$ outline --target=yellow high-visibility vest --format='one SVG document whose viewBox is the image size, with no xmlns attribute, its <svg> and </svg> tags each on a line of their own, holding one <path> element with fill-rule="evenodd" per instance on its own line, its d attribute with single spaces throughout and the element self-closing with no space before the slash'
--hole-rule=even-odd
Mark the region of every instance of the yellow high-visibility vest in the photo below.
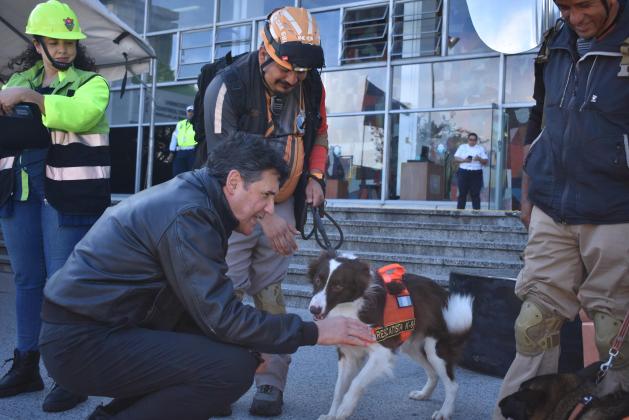
<svg viewBox="0 0 629 420">
<path fill-rule="evenodd" d="M 189 120 L 185 119 L 177 122 L 177 144 L 179 148 L 190 148 L 195 146 L 198 144 L 195 140 L 195 134 L 192 123 Z"/>
</svg>

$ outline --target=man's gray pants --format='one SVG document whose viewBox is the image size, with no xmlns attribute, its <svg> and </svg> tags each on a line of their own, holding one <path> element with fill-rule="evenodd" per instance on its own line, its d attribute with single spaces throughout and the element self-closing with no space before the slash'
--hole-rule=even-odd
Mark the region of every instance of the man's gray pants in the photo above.
<svg viewBox="0 0 629 420">
<path fill-rule="evenodd" d="M 283 294 L 281 288 L 281 282 L 287 274 L 290 256 L 282 256 L 274 251 L 269 240 L 258 225 L 251 235 L 244 235 L 234 231 L 229 239 L 226 261 L 228 265 L 227 275 L 232 281 L 237 294 L 241 296 L 245 293 L 253 297 L 256 308 L 275 314 L 286 313 Z M 283 391 L 286 384 L 289 365 L 291 361 L 290 355 L 285 354 L 281 355 L 262 354 L 264 361 L 257 370 L 255 378 L 256 386 L 271 385 Z M 275 205 L 275 213 L 294 226 L 294 200 L 291 198 L 285 202 Z"/>
</svg>

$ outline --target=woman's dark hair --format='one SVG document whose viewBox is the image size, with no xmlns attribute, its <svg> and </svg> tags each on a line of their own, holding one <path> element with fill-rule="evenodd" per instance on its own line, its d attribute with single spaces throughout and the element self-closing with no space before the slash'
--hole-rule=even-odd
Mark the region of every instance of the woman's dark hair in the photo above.
<svg viewBox="0 0 629 420">
<path fill-rule="evenodd" d="M 280 184 L 286 180 L 289 171 L 282 155 L 270 145 L 268 141 L 261 136 L 237 131 L 230 139 L 220 142 L 212 148 L 205 165 L 208 169 L 211 176 L 217 178 L 222 186 L 226 184 L 227 176 L 231 170 L 237 170 L 243 178 L 246 184 L 252 183 L 261 179 L 263 171 L 271 169 L 277 171 L 280 177 Z"/>
<path fill-rule="evenodd" d="M 31 43 L 29 47 L 19 55 L 10 60 L 8 64 L 9 68 L 17 72 L 21 72 L 29 69 L 42 59 L 41 55 L 36 51 L 35 46 Z M 77 41 L 77 54 L 73 63 L 74 67 L 80 70 L 91 71 L 95 71 L 96 69 L 94 59 L 87 54 L 86 49 L 82 44 Z"/>
</svg>

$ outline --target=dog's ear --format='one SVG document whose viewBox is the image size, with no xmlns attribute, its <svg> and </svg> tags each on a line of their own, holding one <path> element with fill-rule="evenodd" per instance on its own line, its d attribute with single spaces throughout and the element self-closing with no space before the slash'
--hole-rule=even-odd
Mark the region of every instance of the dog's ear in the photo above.
<svg viewBox="0 0 629 420">
<path fill-rule="evenodd" d="M 509 419 L 518 420 L 526 420 L 532 417 L 537 407 L 542 406 L 546 398 L 546 393 L 540 390 L 526 389 L 521 389 L 521 390 L 504 398 L 500 401 L 499 406 L 504 417 Z"/>
<path fill-rule="evenodd" d="M 326 260 L 329 258 L 327 253 L 324 251 L 322 251 L 317 259 L 312 260 L 309 264 L 308 269 L 307 275 L 309 280 L 312 282 L 317 274 L 321 266 L 324 262 Z"/>
</svg>

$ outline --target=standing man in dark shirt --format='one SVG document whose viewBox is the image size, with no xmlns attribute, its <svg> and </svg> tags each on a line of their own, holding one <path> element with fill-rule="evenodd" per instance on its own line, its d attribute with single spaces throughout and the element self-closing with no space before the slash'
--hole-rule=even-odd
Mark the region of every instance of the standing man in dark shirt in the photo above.
<svg viewBox="0 0 629 420">
<path fill-rule="evenodd" d="M 574 318 L 582 307 L 593 320 L 596 331 L 596 342 L 601 358 L 605 360 L 629 308 L 629 105 L 629 16 L 625 0 L 554 0 L 562 15 L 562 20 L 544 42 L 536 63 L 535 106 L 530 119 L 528 137 L 533 140 L 526 158 L 523 183 L 522 218 L 529 229 L 529 238 L 525 253 L 525 263 L 516 283 L 516 293 L 524 302 L 515 326 L 517 355 L 503 382 L 499 399 L 516 391 L 522 382 L 534 376 L 556 372 L 560 350 L 559 331 L 565 320 Z M 626 337 L 611 368 L 596 390 L 599 396 L 621 388 L 629 392 L 629 346 Z"/>
</svg>

